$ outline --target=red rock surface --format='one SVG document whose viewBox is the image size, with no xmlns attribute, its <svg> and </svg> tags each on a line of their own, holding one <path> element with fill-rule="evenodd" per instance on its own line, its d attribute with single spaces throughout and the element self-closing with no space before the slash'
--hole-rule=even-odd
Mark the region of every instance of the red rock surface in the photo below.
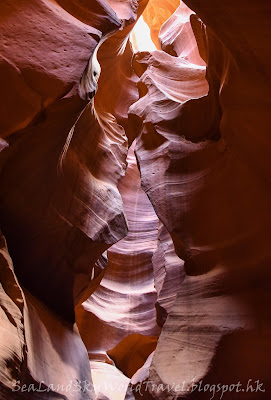
<svg viewBox="0 0 271 400">
<path fill-rule="evenodd" d="M 181 4 L 171 16 L 163 24 L 159 32 L 159 40 L 161 49 L 170 54 L 176 56 L 186 59 L 193 63 L 200 65 L 205 65 L 204 60 L 200 57 L 198 47 L 195 38 L 195 34 L 194 34 L 197 17 L 195 13 L 182 2 Z M 193 24 L 194 32 L 192 26 Z"/>
<path fill-rule="evenodd" d="M 180 4 L 180 0 L 150 0 L 145 10 L 143 15 L 144 19 L 147 23 L 150 28 L 152 40 L 156 45 L 157 48 L 159 48 L 159 42 L 158 38 L 159 32 L 161 26 L 173 13 Z"/>
<path fill-rule="evenodd" d="M 140 177 L 134 154 L 133 147 L 131 147 L 127 157 L 128 165 L 125 177 L 119 182 L 119 188 L 123 201 L 129 229 L 128 235 L 110 248 L 107 252 L 108 264 L 103 279 L 93 294 L 81 306 L 77 308 L 76 319 L 82 338 L 88 351 L 90 360 L 115 364 L 127 376 L 131 377 L 136 370 L 144 364 L 145 360 L 153 350 L 153 343 L 158 341 L 152 337 L 158 335 L 160 331 L 156 321 L 155 303 L 157 299 L 154 283 L 152 258 L 157 246 L 158 219 L 145 193 L 141 188 Z M 145 349 L 140 357 L 140 349 L 145 342 Z M 138 351 L 133 350 L 137 345 Z"/>
<path fill-rule="evenodd" d="M 95 93 L 99 71 L 96 55 L 97 46 L 102 36 L 121 27 L 122 23 L 106 2 L 94 2 L 91 7 L 87 2 L 60 2 L 63 7 L 52 1 L 38 2 L 34 1 L 21 3 L 6 2 L 2 9 L 1 39 L 1 53 L 4 58 L 3 68 L 12 74 L 11 82 L 16 86 L 16 91 L 11 89 L 5 81 L 3 96 L 8 91 L 7 101 L 1 101 L 3 118 L 12 113 L 10 107 L 19 108 L 19 113 L 1 126 L 5 128 L 4 138 L 10 135 L 8 139 L 9 146 L 1 154 L 1 225 L 16 267 L 16 273 L 26 287 L 48 305 L 66 318 L 73 319 L 73 289 L 76 299 L 81 296 L 95 261 L 108 246 L 125 235 L 127 230 L 123 213 L 121 199 L 116 187 L 119 178 L 125 173 L 126 143 L 123 129 L 116 124 L 111 116 L 106 114 L 96 116 L 88 102 Z M 104 168 L 107 162 L 112 163 L 110 174 Z M 105 205 L 104 214 L 95 208 Z"/>
<path fill-rule="evenodd" d="M 270 221 L 270 71 L 271 7 L 268 1 L 198 0 L 174 1 L 148 0 L 56 0 L 7 1 L 0 8 L 0 117 L 0 227 L 3 233 L 0 239 L 0 316 L 0 399 L 74 399 L 79 400 L 188 399 L 269 400 L 271 391 L 270 372 Z M 150 33 L 143 39 L 138 28 L 128 40 L 130 33 L 141 13 L 140 26 Z M 249 382 L 255 387 L 258 380 L 262 390 L 246 391 Z M 244 391 L 229 390 L 238 380 Z M 218 384 L 230 385 L 223 393 Z M 33 392 L 33 385 L 46 391 Z M 200 383 L 208 389 L 199 391 Z"/>
<path fill-rule="evenodd" d="M 228 384 L 241 381 L 245 389 L 247 381 L 260 379 L 266 392 L 250 394 L 244 389 L 237 398 L 269 398 L 270 384 L 266 371 L 270 369 L 270 316 L 266 306 L 270 300 L 270 287 L 259 282 L 270 280 L 269 266 L 270 262 L 270 214 L 268 210 L 270 201 L 268 155 L 270 149 L 269 136 L 268 88 L 270 79 L 267 75 L 270 61 L 267 52 L 270 29 L 267 22 L 270 15 L 270 6 L 265 2 L 233 3 L 212 2 L 212 8 L 189 0 L 187 4 L 201 17 L 207 28 L 197 19 L 192 19 L 200 53 L 207 63 L 208 96 L 203 68 L 191 63 L 187 51 L 177 58 L 178 52 L 172 57 L 159 52 L 137 54 L 134 60 L 135 69 L 140 77 L 139 85 L 141 98 L 129 109 L 140 130 L 136 151 L 142 177 L 143 187 L 150 199 L 158 216 L 171 234 L 178 255 L 185 260 L 186 277 L 161 334 L 150 370 L 149 380 L 155 385 L 148 390 L 155 399 L 186 398 L 193 382 L 197 384 L 203 379 L 206 384 L 223 382 Z M 211 393 L 195 391 L 188 398 L 207 399 Z M 170 34 L 165 31 L 159 37 L 173 44 Z M 172 392 L 157 389 L 159 384 L 173 386 Z M 223 397 L 232 399 L 234 395 L 228 392 Z M 176 13 L 171 23 L 176 24 Z M 182 46 L 187 48 L 184 36 Z"/>
<path fill-rule="evenodd" d="M 154 274 L 154 283 L 157 293 L 156 311 L 157 315 L 157 321 L 159 326 L 163 326 L 167 316 L 171 309 L 175 301 L 176 295 L 180 289 L 185 275 L 184 270 L 184 262 L 176 255 L 172 239 L 162 223 L 160 222 L 158 237 L 157 247 L 152 259 Z"/>
<path fill-rule="evenodd" d="M 96 110 L 90 101 L 97 89 L 97 82 L 100 70 L 96 57 L 98 46 L 105 37 L 136 20 L 137 4 L 126 2 L 119 5 L 112 1 L 113 9 L 104 1 L 90 2 L 78 1 L 70 2 L 34 1 L 8 2 L 1 6 L 1 76 L 2 81 L 1 120 L 1 194 L 1 227 L 6 237 L 15 267 L 15 273 L 24 287 L 25 309 L 17 309 L 12 296 L 10 301 L 4 287 L 3 300 L 3 321 L 14 318 L 14 328 L 8 323 L 3 325 L 2 337 L 11 329 L 9 342 L 3 344 L 2 361 L 3 371 L 1 396 L 35 398 L 42 395 L 35 393 L 10 392 L 16 379 L 23 385 L 31 383 L 66 386 L 72 381 L 91 381 L 88 357 L 82 342 L 73 326 L 75 304 L 87 298 L 92 290 L 91 272 L 98 258 L 108 246 L 123 237 L 128 231 L 117 184 L 126 167 L 127 141 L 122 127 L 117 124 L 109 109 Z M 87 391 L 75 395 L 79 398 L 93 398 L 93 391 Z M 51 398 L 59 398 L 52 388 Z M 20 362 L 25 364 L 24 370 L 20 369 Z M 25 346 L 30 350 L 28 355 L 24 351 Z M 9 273 L 4 269 L 3 277 Z"/>
<path fill-rule="evenodd" d="M 14 272 L 13 265 L 4 239 L 1 234 L 0 266 L 1 282 L 0 298 L 1 322 L 1 336 L 0 347 L 1 353 L 0 384 L 0 399 L 26 399 L 33 398 L 46 399 L 50 398 L 55 399 L 63 397 L 67 399 L 93 399 L 93 389 L 87 354 L 76 327 L 62 320 L 36 299 L 27 291 L 20 286 Z M 84 382 L 88 382 L 88 390 L 80 390 L 85 388 Z"/>
<path fill-rule="evenodd" d="M 148 357 L 155 349 L 159 333 L 167 314 L 170 310 L 183 278 L 183 263 L 175 254 L 172 241 L 166 230 L 161 226 L 148 198 L 142 189 L 140 177 L 134 153 L 134 144 L 129 151 L 127 159 L 128 165 L 125 176 L 120 182 L 118 187 L 122 197 L 129 230 L 127 236 L 107 250 L 108 264 L 103 278 L 94 293 L 80 306 L 76 310 L 76 319 L 81 335 L 89 354 L 90 362 L 97 386 L 99 381 L 98 376 L 104 375 L 105 383 L 97 388 L 98 397 L 105 393 L 113 395 L 112 390 L 114 383 L 115 375 L 119 374 L 117 380 L 127 386 L 130 381 L 125 380 L 125 376 L 131 378 L 144 364 Z M 171 286 L 174 281 L 175 288 L 171 291 Z M 103 372 L 101 364 L 105 364 Z M 121 376 L 117 369 L 125 375 Z"/>
</svg>

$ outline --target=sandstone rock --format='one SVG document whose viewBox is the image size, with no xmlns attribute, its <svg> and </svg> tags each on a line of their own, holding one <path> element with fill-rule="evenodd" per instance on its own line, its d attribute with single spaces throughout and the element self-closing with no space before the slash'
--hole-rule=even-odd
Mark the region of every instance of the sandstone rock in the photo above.
<svg viewBox="0 0 271 400">
<path fill-rule="evenodd" d="M 156 311 L 157 313 L 157 322 L 159 326 L 163 326 L 168 314 L 169 313 L 181 286 L 185 275 L 184 270 L 184 262 L 176 255 L 171 237 L 163 225 L 160 223 L 157 248 L 152 259 L 154 271 L 154 282 L 157 293 Z"/>
<path fill-rule="evenodd" d="M 270 238 L 270 103 L 270 25 L 271 7 L 266 0 L 253 1 L 189 0 L 184 1 L 136 0 L 55 0 L 7 1 L 1 5 L 0 20 L 1 123 L 0 132 L 0 225 L 6 239 L 0 236 L 0 303 L 1 307 L 0 352 L 0 399 L 45 399 L 92 400 L 177 399 L 206 400 L 211 398 L 269 400 L 271 391 L 270 372 Z M 160 50 L 142 52 L 128 37 L 140 14 L 148 25 L 153 42 L 147 40 L 143 48 Z M 127 157 L 127 149 L 136 137 L 136 159 L 133 144 Z M 240 392 L 230 388 L 240 382 Z M 74 322 L 74 306 L 80 335 Z M 246 390 L 250 384 L 255 390 Z"/>
<path fill-rule="evenodd" d="M 164 0 L 166 1 L 158 0 L 150 0 L 143 15 L 144 19 L 150 28 L 151 32 L 151 36 L 153 41 L 156 45 L 157 48 L 159 48 L 159 42 L 158 38 L 159 32 L 161 26 L 172 14 L 180 4 L 180 0 Z"/>
<path fill-rule="evenodd" d="M 137 334 L 136 333 L 127 336 L 121 341 L 112 349 L 110 349 L 107 353 L 111 359 L 112 359 L 119 370 L 123 371 L 125 375 L 131 378 L 138 370 L 144 366 L 146 360 L 148 359 L 149 355 L 153 353 L 156 347 L 158 338 L 155 336 L 149 336 Z"/>
<path fill-rule="evenodd" d="M 224 390 L 215 385 L 221 384 L 227 385 L 236 384 L 240 381 L 239 392 L 235 388 L 231 391 L 225 389 L 223 395 L 226 399 L 239 398 L 243 399 L 252 398 L 268 398 L 270 389 L 269 377 L 267 372 L 270 368 L 270 326 L 267 313 L 258 310 L 259 305 L 262 311 L 265 302 L 271 296 L 268 288 L 260 288 L 253 280 L 253 276 L 247 276 L 241 283 L 239 276 L 229 274 L 227 270 L 222 268 L 217 268 L 205 274 L 194 277 L 186 277 L 163 329 L 150 369 L 149 380 L 154 385 L 149 390 L 153 398 L 160 399 L 185 398 L 194 399 L 206 399 L 212 397 L 219 398 Z M 259 379 L 263 384 L 262 388 L 265 392 L 259 391 L 253 395 L 246 390 L 250 378 L 256 390 L 255 381 Z M 165 390 L 161 390 L 162 385 Z M 192 391 L 191 395 L 187 396 Z"/>
<path fill-rule="evenodd" d="M 103 362 L 90 361 L 90 365 L 92 373 L 93 383 L 94 388 L 96 396 L 95 400 L 119 400 L 124 399 L 125 394 L 130 380 L 113 365 L 108 364 Z"/>
<path fill-rule="evenodd" d="M 268 282 L 270 258 L 268 247 L 270 241 L 269 216 L 270 191 L 265 183 L 270 179 L 267 154 L 270 149 L 268 138 L 269 115 L 267 109 L 270 80 L 267 76 L 270 60 L 267 54 L 267 40 L 271 36 L 267 21 L 271 7 L 264 2 L 243 4 L 215 2 L 205 5 L 193 0 L 185 2 L 202 18 L 203 24 L 196 17 L 191 19 L 200 53 L 207 65 L 208 91 L 204 77 L 204 68 L 184 59 L 185 53 L 177 58 L 158 52 L 136 54 L 134 61 L 135 70 L 140 77 L 138 85 L 141 98 L 129 109 L 139 132 L 136 151 L 144 188 L 158 216 L 171 234 L 177 254 L 185 260 L 184 266 L 187 275 L 163 329 L 153 360 L 148 379 L 155 385 L 145 397 L 207 399 L 211 392 L 195 392 L 188 396 L 193 382 L 198 385 L 201 379 L 207 384 L 223 382 L 230 385 L 238 375 L 243 383 L 261 378 L 267 391 L 261 394 L 242 392 L 241 398 L 268 398 L 270 391 L 270 380 L 265 372 L 269 369 L 270 348 L 268 344 L 270 337 L 270 317 L 265 304 L 269 303 L 270 287 L 261 287 L 261 276 Z M 174 391 L 175 385 L 184 383 L 184 390 Z M 161 391 L 160 383 L 165 389 L 169 383 L 173 389 Z M 234 395 L 228 392 L 225 397 L 232 399 Z M 241 13 L 242 5 L 247 11 Z"/>
<path fill-rule="evenodd" d="M 1 310 L 1 338 L 0 399 L 58 399 L 62 397 L 69 400 L 74 399 L 82 400 L 93 399 L 93 389 L 87 353 L 76 328 L 72 324 L 68 324 L 55 315 L 27 291 L 21 288 L 15 275 L 11 259 L 8 252 L 4 238 L 1 236 L 0 266 L 1 282 L 0 300 Z M 88 390 L 87 390 L 84 382 L 88 382 Z"/>
<path fill-rule="evenodd" d="M 195 39 L 195 23 L 197 19 L 196 14 L 191 11 L 182 1 L 181 4 L 171 16 L 164 23 L 161 27 L 159 33 L 159 40 L 161 49 L 174 56 L 182 57 L 195 64 L 201 65 L 205 65 L 204 60 L 200 57 L 197 43 Z M 192 29 L 192 23 L 194 29 Z"/>
<path fill-rule="evenodd" d="M 24 104 L 16 118 L 8 118 L 10 126 L 2 125 L 5 130 L 4 137 L 13 133 L 8 140 L 9 146 L 1 154 L 1 226 L 8 241 L 18 277 L 29 290 L 66 319 L 74 320 L 74 297 L 78 300 L 88 286 L 88 280 L 96 260 L 109 245 L 124 236 L 127 230 L 120 197 L 116 187 L 118 179 L 124 174 L 126 151 L 124 132 L 105 111 L 98 117 L 87 104 L 96 91 L 99 69 L 95 60 L 98 43 L 103 35 L 113 31 L 122 26 L 115 13 L 106 2 L 95 2 L 90 5 L 85 2 L 61 2 L 62 7 L 57 3 L 49 1 L 38 2 L 34 0 L 21 5 L 7 1 L 2 9 L 3 23 L 1 27 L 1 53 L 6 60 L 3 66 L 11 76 L 12 85 L 16 85 L 16 91 L 8 94 Z M 95 208 L 101 204 L 106 204 L 111 195 L 110 204 L 112 212 L 106 206 L 104 215 Z M 14 106 L 12 101 L 8 101 L 2 111 L 4 119 L 9 112 L 6 107 Z M 109 173 L 104 169 L 107 162 L 111 163 L 115 173 Z M 85 152 L 94 149 L 94 158 Z M 98 9 L 104 10 L 94 19 Z"/>
<path fill-rule="evenodd" d="M 13 389 L 20 377 L 20 371 L 24 356 L 25 349 L 25 345 L 23 321 L 23 294 L 14 273 L 12 262 L 8 252 L 5 240 L 1 233 L 0 242 L 0 274 L 1 278 L 0 297 L 1 326 L 0 335 L 0 352 L 1 356 L 0 363 L 0 378 L 1 384 L 0 389 L 0 393 Z"/>
<path fill-rule="evenodd" d="M 121 347 L 122 339 L 124 340 L 125 354 L 131 346 L 125 346 L 125 340 L 134 334 L 139 334 L 143 337 L 142 341 L 149 336 L 157 336 L 160 330 L 156 322 L 155 304 L 157 297 L 154 283 L 152 257 L 156 249 L 158 220 L 147 197 L 141 188 L 140 177 L 132 146 L 128 154 L 128 165 L 125 177 L 119 182 L 119 189 L 122 196 L 129 227 L 128 235 L 110 248 L 107 252 L 108 264 L 104 276 L 95 292 L 80 306 L 76 310 L 76 319 L 82 338 L 89 353 L 90 360 L 97 360 L 110 362 L 106 352 L 117 346 Z M 132 355 L 127 357 L 131 365 L 128 369 L 134 371 Z"/>
<path fill-rule="evenodd" d="M 133 52 L 130 40 L 130 33 L 136 22 L 138 17 L 142 14 L 149 0 L 140 0 L 137 6 L 132 1 L 133 7 L 128 6 L 129 2 L 112 2 L 113 6 L 120 18 L 123 16 L 130 19 L 124 19 L 124 28 L 113 35 L 103 42 L 98 51 L 98 56 L 102 71 L 99 81 L 99 89 L 94 100 L 96 113 L 101 114 L 105 111 L 113 115 L 118 123 L 124 128 L 130 145 L 135 137 L 133 127 L 128 122 L 128 109 L 138 98 L 138 93 L 136 85 L 138 78 L 133 69 L 131 61 L 133 56 Z M 129 14 L 126 9 L 130 9 Z"/>
</svg>

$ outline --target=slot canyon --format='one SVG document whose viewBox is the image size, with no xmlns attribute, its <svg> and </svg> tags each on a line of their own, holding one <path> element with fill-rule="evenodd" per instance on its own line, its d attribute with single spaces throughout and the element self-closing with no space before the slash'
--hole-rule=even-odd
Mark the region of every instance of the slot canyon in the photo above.
<svg viewBox="0 0 271 400">
<path fill-rule="evenodd" d="M 1 83 L 0 126 L 0 400 L 271 400 L 271 165 L 271 1 L 265 0 L 1 0 L 0 5 L 0 79 Z"/>
</svg>

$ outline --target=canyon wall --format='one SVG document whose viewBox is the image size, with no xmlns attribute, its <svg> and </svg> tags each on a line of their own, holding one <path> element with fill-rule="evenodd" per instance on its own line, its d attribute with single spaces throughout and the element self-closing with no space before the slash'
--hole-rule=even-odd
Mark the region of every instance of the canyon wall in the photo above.
<svg viewBox="0 0 271 400">
<path fill-rule="evenodd" d="M 144 386 L 154 399 L 189 398 L 193 399 L 210 398 L 210 385 L 218 392 L 218 384 L 229 385 L 240 382 L 239 393 L 225 390 L 224 398 L 269 398 L 270 388 L 270 315 L 269 311 L 270 293 L 270 208 L 270 196 L 268 156 L 270 150 L 269 74 L 270 56 L 267 51 L 270 38 L 270 6 L 265 2 L 210 2 L 211 6 L 195 1 L 186 2 L 196 12 L 203 22 L 194 15 L 190 16 L 191 27 L 195 33 L 194 44 L 185 14 L 180 8 L 162 27 L 160 37 L 162 47 L 168 54 L 159 51 L 135 54 L 134 69 L 140 77 L 141 98 L 129 109 L 139 128 L 136 150 L 143 186 L 159 218 L 171 234 L 177 254 L 184 259 L 186 276 L 162 331 L 147 379 L 154 384 Z M 196 45 L 207 66 L 206 81 L 203 66 L 194 50 Z M 254 382 L 254 393 L 247 393 L 247 381 Z M 263 383 L 264 390 L 257 389 L 256 380 Z M 211 393 L 214 397 L 222 394 L 222 388 L 219 393 Z M 200 381 L 206 390 L 200 390 Z M 171 390 L 161 391 L 163 387 Z"/>
<path fill-rule="evenodd" d="M 0 299 L 1 310 L 0 345 L 0 399 L 91 399 L 95 400 L 172 399 L 269 399 L 271 391 L 270 371 L 271 365 L 270 281 L 271 199 L 269 157 L 271 149 L 270 132 L 270 76 L 271 6 L 267 0 L 211 1 L 111 0 L 27 0 L 7 1 L 1 5 L 0 16 L 1 123 L 0 130 L 0 272 L 1 276 Z M 149 36 L 145 39 L 130 34 L 141 14 Z"/>
</svg>

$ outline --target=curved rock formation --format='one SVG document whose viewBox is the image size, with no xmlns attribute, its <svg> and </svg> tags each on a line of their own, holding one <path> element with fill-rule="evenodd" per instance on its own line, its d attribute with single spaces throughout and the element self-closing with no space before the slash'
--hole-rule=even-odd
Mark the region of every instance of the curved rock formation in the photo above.
<svg viewBox="0 0 271 400">
<path fill-rule="evenodd" d="M 262 287 L 260 294 L 261 279 L 269 280 L 270 253 L 268 244 L 270 240 L 269 215 L 270 192 L 266 184 L 269 178 L 266 155 L 269 147 L 267 136 L 269 115 L 267 111 L 267 96 L 269 59 L 263 57 L 262 49 L 266 48 L 270 30 L 266 25 L 271 8 L 263 2 L 246 4 L 246 13 L 238 13 L 241 4 L 212 2 L 212 9 L 193 1 L 188 3 L 208 26 L 207 30 L 197 19 L 193 20 L 199 51 L 207 63 L 208 96 L 204 79 L 204 69 L 184 59 L 190 56 L 186 51 L 178 59 L 159 52 L 137 54 L 134 60 L 135 69 L 140 77 L 138 86 L 142 98 L 129 109 L 140 130 L 136 151 L 144 188 L 150 199 L 157 214 L 172 236 L 177 254 L 185 260 L 186 277 L 159 340 L 148 379 L 155 385 L 147 390 L 154 399 L 186 398 L 190 390 L 197 387 L 189 398 L 206 399 L 211 391 L 199 392 L 199 383 L 202 379 L 207 384 L 234 383 L 238 375 L 244 388 L 250 378 L 254 383 L 259 377 L 266 391 L 252 395 L 253 399 L 269 398 L 270 380 L 266 373 L 270 366 L 270 320 L 266 305 L 270 296 L 270 289 Z M 239 395 L 241 399 L 251 396 L 245 389 Z M 166 388 L 169 383 L 172 390 L 159 391 L 159 384 Z M 159 37 L 170 43 L 169 33 Z M 243 355 L 251 346 L 256 350 L 250 354 Z M 255 145 L 255 131 L 260 139 Z M 231 393 L 225 393 L 225 398 L 233 398 Z M 256 30 L 262 23 L 264 28 Z M 253 53 L 253 63 L 249 58 Z"/>
<path fill-rule="evenodd" d="M 185 4 L 176 0 L 93 0 L 7 0 L 1 5 L 0 18 L 1 125 L 0 130 L 0 226 L 4 236 L 0 236 L 0 316 L 0 399 L 124 400 L 141 399 L 213 399 L 269 400 L 271 391 L 270 372 L 270 238 L 270 142 L 269 135 L 271 7 L 268 1 L 185 0 Z M 149 34 L 147 40 L 139 36 L 140 23 Z M 131 32 L 141 14 L 141 20 L 131 37 Z"/>
<path fill-rule="evenodd" d="M 180 289 L 185 275 L 184 270 L 184 262 L 176 255 L 171 237 L 165 227 L 160 223 L 158 238 L 157 248 L 152 258 L 152 260 L 154 271 L 154 284 L 157 291 L 157 300 L 156 304 L 157 320 L 159 326 L 163 326 L 164 323 L 175 301 L 176 296 Z"/>
<path fill-rule="evenodd" d="M 128 165 L 125 176 L 118 185 L 122 197 L 129 228 L 128 236 L 110 247 L 107 252 L 108 263 L 103 278 L 94 293 L 80 306 L 76 310 L 76 319 L 79 330 L 88 352 L 98 398 L 103 394 L 111 392 L 114 397 L 115 374 L 119 377 L 122 393 L 126 391 L 122 385 L 129 384 L 125 377 L 132 377 L 144 364 L 148 357 L 155 349 L 160 331 L 158 325 L 162 326 L 171 308 L 178 290 L 183 280 L 183 262 L 175 254 L 172 241 L 168 233 L 158 220 L 147 197 L 141 188 L 141 181 L 134 153 L 134 144 L 130 149 L 127 157 Z M 104 373 L 104 385 L 99 381 Z M 118 370 L 124 373 L 123 377 Z"/>
<path fill-rule="evenodd" d="M 152 39 L 155 44 L 158 49 L 159 47 L 159 42 L 158 38 L 159 32 L 161 26 L 172 14 L 180 4 L 180 0 L 150 0 L 144 12 L 143 17 L 146 22 L 150 28 L 151 34 Z"/>
<path fill-rule="evenodd" d="M 152 257 L 156 249 L 157 241 L 158 220 L 148 199 L 141 187 L 140 177 L 132 146 L 129 151 L 127 160 L 128 165 L 125 177 L 119 182 L 119 189 L 122 196 L 125 212 L 128 221 L 129 231 L 127 236 L 107 250 L 108 264 L 103 279 L 93 294 L 81 306 L 76 308 L 76 320 L 83 340 L 88 351 L 90 360 L 115 364 L 125 374 L 131 377 L 136 370 L 143 365 L 145 360 L 153 350 L 153 343 L 158 341 L 151 336 L 157 336 L 160 330 L 156 323 L 156 317 L 155 304 L 157 297 L 154 285 Z M 138 360 L 133 355 L 133 348 L 137 346 L 136 354 L 140 354 L 139 350 L 144 343 L 145 348 Z"/>
<path fill-rule="evenodd" d="M 174 56 L 177 56 L 186 59 L 192 63 L 200 65 L 205 65 L 204 60 L 200 56 L 198 46 L 195 37 L 199 39 L 196 29 L 196 26 L 198 19 L 195 13 L 191 10 L 182 2 L 176 10 L 163 24 L 159 32 L 159 43 L 162 50 Z"/>
<path fill-rule="evenodd" d="M 1 77 L 5 77 L 2 83 L 1 122 L 1 175 L 0 210 L 1 224 L 14 262 L 16 275 L 25 287 L 21 301 L 23 308 L 17 309 L 15 300 L 3 292 L 2 313 L 4 325 L 1 336 L 11 329 L 11 344 L 3 344 L 3 368 L 1 396 L 12 398 L 72 398 L 93 398 L 89 363 L 86 351 L 73 325 L 74 315 L 74 303 L 82 301 L 88 296 L 97 282 L 91 283 L 91 272 L 97 260 L 107 247 L 125 235 L 127 230 L 121 198 L 116 185 L 126 168 L 127 143 L 123 128 L 118 125 L 106 106 L 98 112 L 90 102 L 95 93 L 100 69 L 96 56 L 100 42 L 111 34 L 136 20 L 138 11 L 133 2 L 119 4 L 112 2 L 113 9 L 106 1 L 89 2 L 79 1 L 70 2 L 45 0 L 41 2 L 33 1 L 27 2 L 6 2 L 1 9 Z M 90 384 L 85 391 L 79 386 L 84 380 Z M 73 381 L 71 392 L 67 393 L 67 386 Z M 3 272 L 3 282 L 8 273 L 6 267 Z M 31 390 L 36 384 L 42 391 Z M 101 264 L 100 260 L 95 268 L 97 272 Z M 25 385 L 32 388 L 24 393 Z M 14 115 L 14 107 L 19 110 Z"/>
<path fill-rule="evenodd" d="M 22 4 L 7 1 L 2 9 L 1 39 L 1 54 L 3 58 L 3 66 L 16 90 L 12 90 L 5 85 L 9 93 L 2 112 L 4 119 L 12 110 L 14 98 L 18 103 L 19 113 L 2 125 L 9 145 L 1 154 L 1 226 L 9 244 L 17 275 L 26 287 L 54 310 L 66 318 L 73 320 L 73 291 L 75 285 L 75 297 L 81 296 L 95 261 L 108 246 L 125 235 L 127 230 L 120 197 L 116 187 L 118 179 L 124 174 L 126 153 L 124 131 L 107 115 L 96 115 L 87 104 L 96 91 L 99 68 L 96 59 L 97 46 L 102 36 L 122 27 L 122 23 L 106 2 L 94 2 L 91 7 L 87 2 L 59 2 L 45 1 L 39 2 L 33 1 Z M 116 173 L 108 173 L 104 168 L 108 161 Z M 104 211 L 99 211 L 100 203 L 105 205 Z"/>
<path fill-rule="evenodd" d="M 13 265 L 8 252 L 4 238 L 1 235 L 0 266 L 1 283 L 0 298 L 1 322 L 1 338 L 0 399 L 27 399 L 31 398 L 48 399 L 93 399 L 93 389 L 87 354 L 76 327 L 63 321 L 29 293 L 20 286 L 14 272 Z M 88 382 L 88 389 L 85 390 L 84 382 Z"/>
</svg>

